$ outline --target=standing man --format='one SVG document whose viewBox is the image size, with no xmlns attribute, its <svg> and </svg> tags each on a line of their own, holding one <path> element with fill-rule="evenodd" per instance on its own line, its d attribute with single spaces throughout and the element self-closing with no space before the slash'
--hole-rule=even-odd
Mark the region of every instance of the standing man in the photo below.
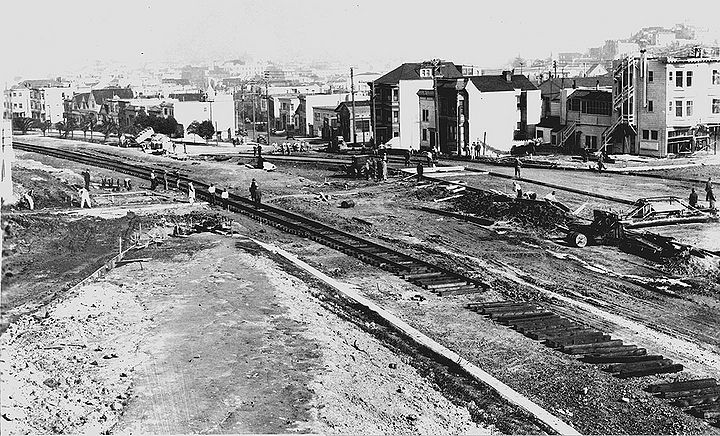
<svg viewBox="0 0 720 436">
<path fill-rule="evenodd" d="M 253 178 L 251 182 L 251 185 L 249 189 L 251 196 L 251 200 L 256 203 L 260 204 L 261 202 L 261 192 L 259 187 L 255 179 Z"/>
<path fill-rule="evenodd" d="M 89 169 L 85 169 L 82 174 L 84 181 L 84 188 L 89 191 L 90 187 L 90 174 Z"/>
<path fill-rule="evenodd" d="M 168 173 L 166 169 L 163 169 L 163 176 L 164 190 L 167 191 L 168 189 Z"/>
<path fill-rule="evenodd" d="M 604 168 L 605 170 L 604 160 L 604 156 L 602 152 L 598 154 L 598 172 L 601 173 Z"/>
<path fill-rule="evenodd" d="M 515 158 L 514 169 L 514 173 L 516 178 L 520 178 L 521 176 L 521 170 L 522 164 L 521 160 L 517 157 Z"/>
<path fill-rule="evenodd" d="M 716 209 L 715 208 L 715 202 L 716 200 L 714 194 L 711 178 L 709 177 L 705 187 L 706 195 L 706 199 L 709 203 L 709 208 L 712 210 Z"/>
<path fill-rule="evenodd" d="M 408 149 L 405 154 L 405 167 L 409 167 L 411 164 L 411 151 Z"/>
<path fill-rule="evenodd" d="M 222 191 L 221 196 L 222 202 L 226 209 L 229 210 L 229 193 L 228 189 L 226 189 Z"/>
<path fill-rule="evenodd" d="M 151 170 L 150 175 L 150 181 L 151 185 L 150 189 L 154 191 L 157 185 L 157 181 L 155 173 L 153 170 Z"/>
<path fill-rule="evenodd" d="M 694 208 L 698 207 L 697 206 L 698 200 L 698 195 L 694 188 L 695 187 L 691 188 L 691 192 L 689 198 L 689 205 Z"/>
<path fill-rule="evenodd" d="M 388 169 L 387 154 L 384 153 L 381 160 L 380 165 L 381 173 L 381 177 L 383 181 L 386 181 L 388 177 Z"/>
<path fill-rule="evenodd" d="M 424 171 L 424 168 L 422 162 L 418 162 L 416 170 L 417 178 L 417 182 L 419 183 L 422 179 Z"/>
<path fill-rule="evenodd" d="M 365 162 L 364 169 L 364 174 L 367 182 L 368 181 L 370 180 L 371 173 L 370 158 L 368 157 Z"/>
<path fill-rule="evenodd" d="M 188 183 L 188 198 L 190 205 L 194 204 L 196 198 L 196 194 L 194 186 L 191 180 Z"/>
<path fill-rule="evenodd" d="M 215 204 L 215 200 L 216 188 L 212 182 L 208 188 L 208 192 L 210 196 L 210 201 L 211 205 L 214 205 Z"/>
</svg>

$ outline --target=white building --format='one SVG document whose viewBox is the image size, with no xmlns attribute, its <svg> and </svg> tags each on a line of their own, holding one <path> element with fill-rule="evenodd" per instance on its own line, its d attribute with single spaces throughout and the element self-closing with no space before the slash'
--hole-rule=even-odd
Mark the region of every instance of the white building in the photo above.
<svg viewBox="0 0 720 436">
<path fill-rule="evenodd" d="M 0 161 L 0 202 L 3 203 L 16 201 L 13 195 L 12 174 L 11 167 L 14 160 L 14 151 L 12 145 L 12 127 L 10 119 L 1 118 L 0 121 L 0 144 L 1 148 Z"/>
<path fill-rule="evenodd" d="M 194 121 L 203 122 L 201 121 L 209 120 L 216 126 L 216 131 L 221 133 L 225 139 L 229 128 L 232 134 L 235 130 L 235 114 L 234 103 L 232 95 L 224 94 L 219 94 L 215 96 L 213 101 L 188 101 L 166 100 L 168 102 L 172 102 L 174 117 L 179 124 L 182 124 L 185 129 Z"/>
<path fill-rule="evenodd" d="M 306 122 L 307 126 L 305 126 L 307 133 L 312 136 L 321 136 L 322 125 L 316 126 L 314 111 L 316 107 L 331 107 L 336 108 L 342 101 L 350 101 L 351 99 L 350 93 L 336 93 L 334 94 L 315 94 L 302 96 L 305 100 Z"/>
</svg>

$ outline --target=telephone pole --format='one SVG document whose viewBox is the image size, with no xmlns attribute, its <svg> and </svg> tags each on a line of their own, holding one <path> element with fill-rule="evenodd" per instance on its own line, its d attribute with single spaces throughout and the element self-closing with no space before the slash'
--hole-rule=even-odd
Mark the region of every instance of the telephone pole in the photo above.
<svg viewBox="0 0 720 436">
<path fill-rule="evenodd" d="M 355 114 L 355 101 L 354 94 L 355 96 L 354 79 L 354 74 L 352 66 L 350 69 L 351 87 L 352 112 L 351 131 L 352 144 L 356 144 L 356 134 L 355 125 L 356 121 Z"/>
<path fill-rule="evenodd" d="M 266 90 L 267 118 L 267 143 L 270 144 L 270 106 L 269 85 L 269 78 L 268 76 L 265 83 Z"/>
</svg>

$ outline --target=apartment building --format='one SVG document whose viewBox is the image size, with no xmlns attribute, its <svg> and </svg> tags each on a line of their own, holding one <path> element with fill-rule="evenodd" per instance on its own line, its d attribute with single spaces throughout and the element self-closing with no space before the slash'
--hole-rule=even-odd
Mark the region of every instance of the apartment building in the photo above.
<svg viewBox="0 0 720 436">
<path fill-rule="evenodd" d="M 378 144 L 399 136 L 398 147 L 405 149 L 429 148 L 450 154 L 463 154 L 470 143 L 485 141 L 488 148 L 501 152 L 509 151 L 515 139 L 534 137 L 536 124 L 540 121 L 541 102 L 540 91 L 523 75 L 517 75 L 510 71 L 495 75 L 478 75 L 479 70 L 475 67 L 447 62 L 405 63 L 371 83 L 374 89 L 371 105 Z"/>
<path fill-rule="evenodd" d="M 704 56 L 701 50 L 696 50 L 692 56 L 679 58 L 667 57 L 647 57 L 643 51 L 640 56 L 625 58 L 615 63 L 614 74 L 616 83 L 613 94 L 613 106 L 618 118 L 605 145 L 613 152 L 662 157 L 672 154 L 690 153 L 701 149 L 715 146 L 720 130 L 720 58 Z"/>
<path fill-rule="evenodd" d="M 355 142 L 361 144 L 368 144 L 372 134 L 370 127 L 371 125 L 370 101 L 356 101 L 353 108 L 352 102 L 341 102 L 335 110 L 337 114 L 338 124 L 340 131 L 340 135 L 342 135 L 346 142 Z M 353 111 L 354 113 L 354 124 L 353 121 Z"/>
</svg>

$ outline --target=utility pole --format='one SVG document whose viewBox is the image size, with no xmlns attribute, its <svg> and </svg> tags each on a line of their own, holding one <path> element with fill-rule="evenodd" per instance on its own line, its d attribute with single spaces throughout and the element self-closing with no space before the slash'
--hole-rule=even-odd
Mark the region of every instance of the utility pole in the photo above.
<svg viewBox="0 0 720 436">
<path fill-rule="evenodd" d="M 370 83 L 372 84 L 371 85 L 372 114 L 371 118 L 373 133 L 373 142 L 376 143 L 378 142 L 376 127 L 376 117 L 377 117 L 375 105 L 376 99 L 375 92 L 374 81 Z"/>
<path fill-rule="evenodd" d="M 267 118 L 267 140 L 268 146 L 270 143 L 270 106 L 269 85 L 269 78 L 268 76 L 265 83 L 266 90 Z"/>
<path fill-rule="evenodd" d="M 431 61 L 433 66 L 432 70 L 433 82 L 434 97 L 435 111 L 435 136 L 436 140 L 435 142 L 435 146 L 439 151 L 440 147 L 440 136 L 439 113 L 439 105 L 437 81 L 437 70 L 440 64 L 440 59 L 434 59 Z M 432 150 L 435 152 L 435 149 Z"/>
<path fill-rule="evenodd" d="M 355 111 L 355 101 L 354 74 L 352 66 L 350 69 L 351 87 L 352 112 L 351 131 L 352 144 L 356 144 L 356 134 L 355 125 L 356 121 L 355 116 L 356 112 Z"/>
<path fill-rule="evenodd" d="M 256 103 L 255 99 L 256 93 L 253 89 L 252 95 L 251 93 L 252 98 L 253 116 L 252 121 L 253 135 L 253 139 L 256 143 L 257 142 L 256 121 Z"/>
</svg>

